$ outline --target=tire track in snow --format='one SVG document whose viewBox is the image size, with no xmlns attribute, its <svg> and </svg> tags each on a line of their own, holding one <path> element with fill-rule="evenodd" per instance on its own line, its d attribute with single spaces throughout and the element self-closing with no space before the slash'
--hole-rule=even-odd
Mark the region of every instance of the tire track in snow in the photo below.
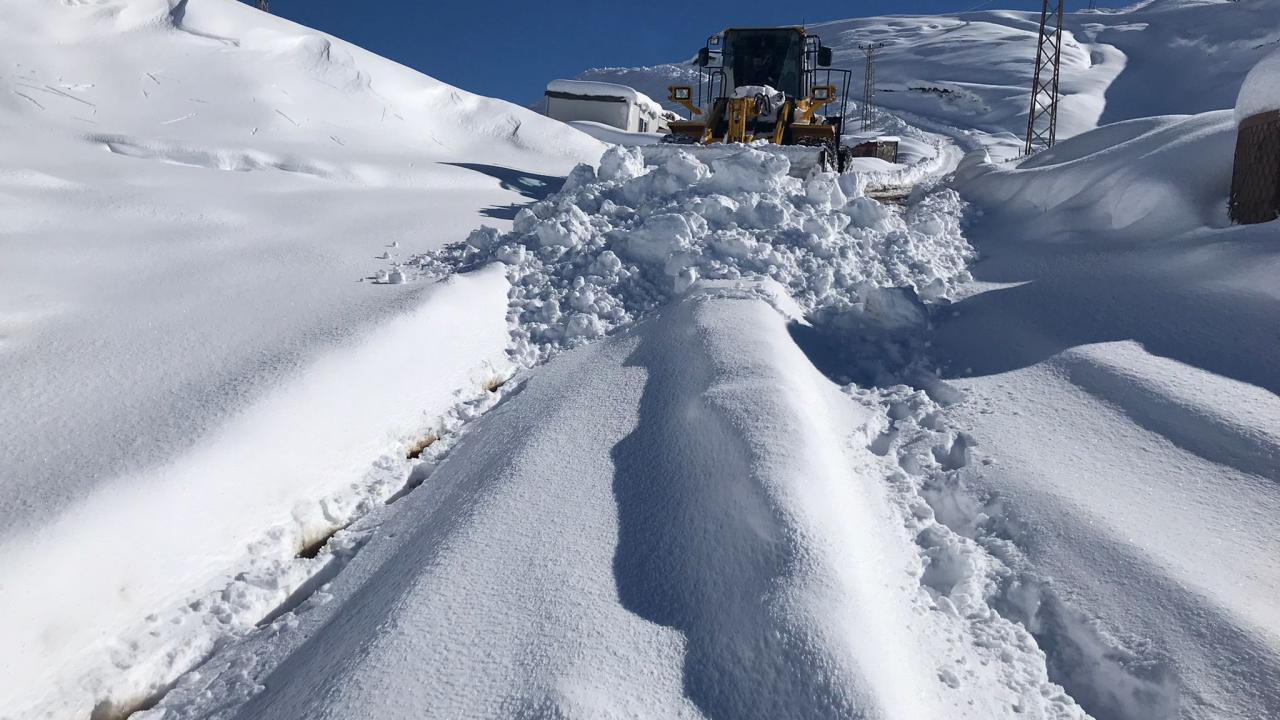
<svg viewBox="0 0 1280 720">
<path fill-rule="evenodd" d="M 45 106 L 30 96 L 16 90 L 10 90 L 13 94 L 28 101 L 42 111 L 46 109 Z"/>
</svg>

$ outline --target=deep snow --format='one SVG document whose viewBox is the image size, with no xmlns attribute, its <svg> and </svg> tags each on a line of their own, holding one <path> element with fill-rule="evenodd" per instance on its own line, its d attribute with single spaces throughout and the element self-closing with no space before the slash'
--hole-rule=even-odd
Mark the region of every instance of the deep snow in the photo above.
<svg viewBox="0 0 1280 720">
<path fill-rule="evenodd" d="M 264 589 L 241 616 L 229 610 L 242 601 L 207 598 L 236 592 L 235 576 L 250 564 L 284 562 L 313 538 L 345 523 L 362 503 L 377 502 L 403 485 L 403 446 L 503 369 L 505 282 L 497 273 L 449 285 L 379 286 L 363 280 L 381 265 L 378 255 L 401 257 L 457 240 L 482 222 L 508 227 L 511 207 L 544 192 L 577 162 L 597 159 L 603 146 L 558 123 L 506 103 L 472 96 L 344 43 L 228 0 L 3 3 L 0 14 L 0 417 L 0 716 L 85 717 L 97 704 L 146 696 L 200 659 L 226 630 L 250 626 L 293 590 L 288 582 Z"/>
<path fill-rule="evenodd" d="M 9 321 L 0 360 L 17 371 L 6 446 L 1 491 L 15 524 L 0 535 L 0 631 L 0 717 L 147 717 L 151 718 L 588 716 L 1265 718 L 1280 714 L 1280 568 L 1273 557 L 1280 459 L 1277 224 L 1231 228 L 1224 214 L 1236 101 L 1260 97 L 1243 77 L 1280 37 L 1267 1 L 1164 0 L 1068 17 L 1062 144 L 1012 163 L 1025 112 L 1031 15 L 1004 11 L 830 23 L 823 35 L 844 55 L 864 37 L 885 38 L 881 130 L 905 138 L 903 162 L 841 177 L 789 168 L 786 156 L 741 147 L 691 154 L 677 146 L 610 150 L 568 127 L 469 95 L 230 1 L 187 6 L 138 1 L 0 10 L 21 31 L 0 112 L 14 126 L 0 174 L 6 241 L 24 274 L 4 274 Z M 689 66 L 594 72 L 652 92 Z M 45 495 L 29 492 L 34 471 L 49 472 Z M 864 195 L 902 195 L 894 206 Z"/>
</svg>

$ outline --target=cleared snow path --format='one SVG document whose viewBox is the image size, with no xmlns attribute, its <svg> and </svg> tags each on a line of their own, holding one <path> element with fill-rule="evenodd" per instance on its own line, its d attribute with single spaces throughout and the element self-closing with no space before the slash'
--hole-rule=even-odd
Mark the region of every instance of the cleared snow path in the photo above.
<svg viewBox="0 0 1280 720">
<path fill-rule="evenodd" d="M 813 317 L 820 333 L 843 339 L 918 331 L 923 312 L 914 290 L 940 299 L 963 277 L 968 251 L 956 225 L 960 209 L 949 190 L 923 194 L 898 215 L 840 188 L 858 178 L 819 174 L 797 180 L 778 156 L 741 147 L 704 165 L 689 154 L 667 153 L 647 167 L 640 151 L 614 148 L 595 170 L 580 166 L 560 192 L 520 213 L 510 234 L 480 229 L 462 245 L 417 258 L 408 267 L 431 276 L 502 260 L 512 289 L 508 317 L 511 359 L 532 368 L 496 410 L 477 421 L 406 499 L 357 521 L 330 541 L 342 564 L 266 626 L 186 676 L 153 712 L 155 717 L 368 716 L 499 717 L 541 714 L 615 716 L 642 706 L 654 717 L 821 717 L 866 713 L 878 717 L 1082 717 L 1072 700 L 1047 679 L 1045 659 L 1026 630 L 1000 616 L 987 601 L 1001 563 L 936 521 L 922 493 L 927 463 L 888 452 L 884 429 L 926 405 L 920 396 L 895 405 L 877 393 L 840 389 L 820 373 L 794 339 Z"/>
<path fill-rule="evenodd" d="M 1024 630 L 994 614 L 980 599 L 986 576 L 948 549 L 965 543 L 935 523 L 901 469 L 868 449 L 886 422 L 876 402 L 852 402 L 814 368 L 790 338 L 786 318 L 750 293 L 715 291 L 677 303 L 620 336 L 562 355 L 532 375 L 517 394 L 479 421 L 419 490 L 384 512 L 365 547 L 319 598 L 188 676 L 150 717 L 521 717 L 530 715 L 692 717 L 1080 717 L 1079 709 L 1044 678 L 1044 659 Z M 935 549 L 953 580 L 929 576 L 916 536 L 934 537 Z"/>
</svg>

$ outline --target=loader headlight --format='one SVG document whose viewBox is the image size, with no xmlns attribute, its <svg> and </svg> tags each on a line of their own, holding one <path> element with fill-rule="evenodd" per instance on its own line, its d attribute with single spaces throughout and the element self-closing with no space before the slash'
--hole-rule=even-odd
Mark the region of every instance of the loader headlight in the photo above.
<svg viewBox="0 0 1280 720">
<path fill-rule="evenodd" d="M 687 100 L 691 99 L 691 88 L 686 86 L 676 86 L 670 88 L 671 98 L 676 101 Z"/>
<path fill-rule="evenodd" d="M 828 86 L 821 86 L 813 89 L 812 94 L 813 98 L 817 100 L 829 100 L 831 97 L 831 88 Z"/>
</svg>

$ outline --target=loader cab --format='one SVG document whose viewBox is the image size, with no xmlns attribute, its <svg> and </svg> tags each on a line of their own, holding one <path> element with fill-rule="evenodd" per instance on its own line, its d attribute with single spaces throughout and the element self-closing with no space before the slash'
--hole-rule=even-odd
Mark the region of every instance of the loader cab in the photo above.
<svg viewBox="0 0 1280 720">
<path fill-rule="evenodd" d="M 726 88 L 749 86 L 770 86 L 793 98 L 802 96 L 802 84 L 804 32 L 794 28 L 777 29 L 731 30 L 724 32 L 723 64 L 726 76 Z"/>
<path fill-rule="evenodd" d="M 729 28 L 709 38 L 706 46 L 698 53 L 697 64 L 706 70 L 715 87 L 710 89 L 709 98 L 732 95 L 735 88 L 751 86 L 769 86 L 794 99 L 805 96 L 813 82 L 813 77 L 818 68 L 830 66 L 831 50 L 822 46 L 819 39 L 798 27 L 776 28 Z"/>
</svg>

